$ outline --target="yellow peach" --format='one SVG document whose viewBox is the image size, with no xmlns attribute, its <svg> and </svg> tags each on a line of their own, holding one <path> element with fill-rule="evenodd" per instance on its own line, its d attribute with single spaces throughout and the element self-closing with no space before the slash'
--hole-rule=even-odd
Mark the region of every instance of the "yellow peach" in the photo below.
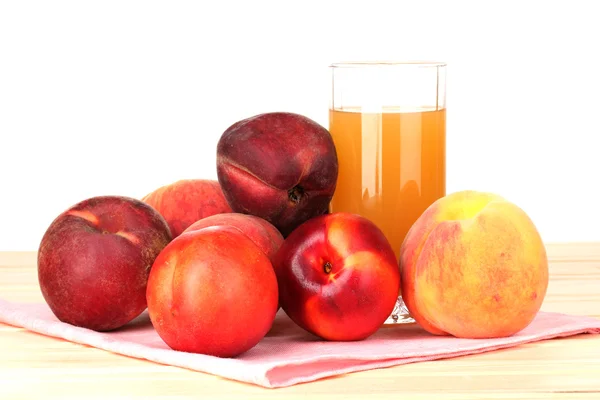
<svg viewBox="0 0 600 400">
<path fill-rule="evenodd" d="M 420 217 L 408 232 L 400 250 L 399 265 L 401 273 L 402 296 L 410 313 L 419 325 L 432 334 L 469 338 L 488 338 L 511 336 L 529 325 L 541 307 L 547 289 L 549 276 L 546 250 L 538 230 L 528 215 L 519 207 L 496 194 L 473 191 L 460 191 L 448 195 L 433 203 Z"/>
</svg>

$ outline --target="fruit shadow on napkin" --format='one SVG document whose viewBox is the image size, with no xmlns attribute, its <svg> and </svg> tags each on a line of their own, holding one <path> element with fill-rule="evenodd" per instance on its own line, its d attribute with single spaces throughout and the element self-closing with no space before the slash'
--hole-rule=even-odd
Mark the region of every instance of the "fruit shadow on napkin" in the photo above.
<svg viewBox="0 0 600 400">
<path fill-rule="evenodd" d="M 207 373 L 226 378 L 270 388 L 283 387 L 347 373 L 410 363 L 454 357 L 491 351 L 537 341 L 586 333 L 591 334 L 600 334 L 600 320 L 594 318 L 554 313 L 539 312 L 535 319 L 526 329 L 511 337 L 492 339 L 463 339 L 430 335 L 415 324 L 385 326 L 368 339 L 357 342 L 329 342 L 321 340 L 298 327 L 280 310 L 269 333 L 260 343 L 246 353 L 231 359 L 173 351 L 161 339 L 153 328 L 146 312 L 121 329 L 107 333 L 101 333 L 63 323 L 57 320 L 46 304 L 24 304 L 8 302 L 0 299 L 0 322 L 24 328 L 30 331 L 94 347 L 118 354 Z"/>
</svg>

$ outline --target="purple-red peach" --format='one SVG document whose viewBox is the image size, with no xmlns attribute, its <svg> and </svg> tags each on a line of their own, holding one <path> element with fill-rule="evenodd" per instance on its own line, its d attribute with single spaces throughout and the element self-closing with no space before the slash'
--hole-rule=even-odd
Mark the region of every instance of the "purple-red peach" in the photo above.
<svg viewBox="0 0 600 400">
<path fill-rule="evenodd" d="M 237 122 L 225 130 L 217 144 L 217 173 L 224 195 L 233 211 L 258 216 L 268 221 L 280 230 L 284 237 L 290 234 L 297 226 L 313 217 L 326 213 L 335 190 L 338 172 L 338 160 L 333 140 L 328 130 L 309 118 L 298 114 L 283 112 L 272 112 L 254 116 Z"/>
<path fill-rule="evenodd" d="M 168 225 L 160 214 L 150 206 L 138 200 L 121 196 L 101 196 L 88 199 L 74 205 L 59 215 L 48 227 L 39 245 L 38 258 L 38 279 L 43 297 L 56 317 L 66 323 L 98 331 L 107 331 L 120 328 L 142 313 L 146 308 L 146 290 L 149 273 L 155 259 L 172 238 Z"/>
</svg>

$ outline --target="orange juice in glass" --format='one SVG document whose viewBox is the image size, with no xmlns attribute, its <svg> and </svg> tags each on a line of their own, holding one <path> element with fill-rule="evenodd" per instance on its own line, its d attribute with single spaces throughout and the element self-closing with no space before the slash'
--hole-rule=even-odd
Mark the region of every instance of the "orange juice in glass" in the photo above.
<svg viewBox="0 0 600 400">
<path fill-rule="evenodd" d="M 410 227 L 429 205 L 446 194 L 446 118 L 445 95 L 445 64 L 436 62 L 358 62 L 332 64 L 332 95 L 329 113 L 329 129 L 333 137 L 338 155 L 339 170 L 336 191 L 331 203 L 330 212 L 351 212 L 368 218 L 380 228 L 388 239 L 398 258 L 401 245 Z M 386 323 L 413 322 L 399 295 L 397 306 Z"/>
</svg>

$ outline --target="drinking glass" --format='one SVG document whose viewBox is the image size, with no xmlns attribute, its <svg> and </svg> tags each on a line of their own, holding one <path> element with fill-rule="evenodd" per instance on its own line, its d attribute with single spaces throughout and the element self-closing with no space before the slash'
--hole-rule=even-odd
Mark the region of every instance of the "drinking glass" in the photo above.
<svg viewBox="0 0 600 400">
<path fill-rule="evenodd" d="M 336 189 L 329 212 L 349 212 L 368 218 L 380 228 L 390 243 L 398 259 L 401 246 L 409 229 L 429 205 L 446 194 L 446 64 L 439 62 L 343 62 L 330 65 L 332 92 L 329 114 L 329 126 L 338 154 L 339 171 Z M 405 306 L 400 292 L 397 305 L 385 324 L 408 322 L 414 322 Z"/>
</svg>

